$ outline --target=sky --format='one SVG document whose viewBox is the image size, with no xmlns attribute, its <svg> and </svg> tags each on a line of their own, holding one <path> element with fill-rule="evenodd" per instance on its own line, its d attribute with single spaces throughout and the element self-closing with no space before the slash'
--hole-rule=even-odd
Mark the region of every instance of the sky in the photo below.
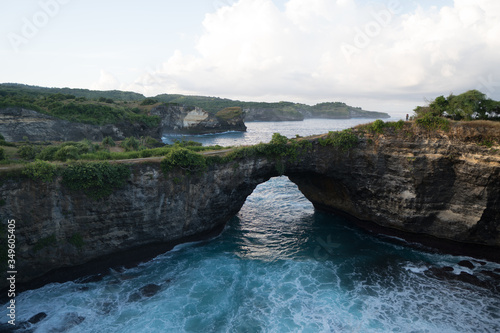
<svg viewBox="0 0 500 333">
<path fill-rule="evenodd" d="M 143 0 L 139 1 L 91 0 L 0 0 L 0 81 L 52 87 L 64 87 L 109 90 L 115 89 L 139 92 L 148 97 L 163 93 L 213 96 L 249 101 L 289 101 L 313 104 L 330 101 L 339 101 L 368 110 L 404 114 L 440 95 L 458 94 L 471 89 L 478 89 L 493 99 L 500 100 L 500 0 L 443 0 L 439 1 L 367 0 Z"/>
</svg>

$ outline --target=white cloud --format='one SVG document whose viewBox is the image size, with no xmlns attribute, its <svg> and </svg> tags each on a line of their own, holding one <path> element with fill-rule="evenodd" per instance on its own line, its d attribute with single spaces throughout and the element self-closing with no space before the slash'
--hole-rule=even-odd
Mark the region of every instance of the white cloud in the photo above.
<svg viewBox="0 0 500 333">
<path fill-rule="evenodd" d="M 118 79 L 112 74 L 111 73 L 104 70 L 101 70 L 99 80 L 91 85 L 90 89 L 97 90 L 110 90 L 121 89 L 121 85 Z"/>
<path fill-rule="evenodd" d="M 128 88 L 150 95 L 161 93 L 186 93 L 255 100 L 263 99 L 274 100 L 286 99 L 311 103 L 328 100 L 380 100 L 375 105 L 382 106 L 384 100 L 416 100 L 420 103 L 424 96 L 430 98 L 453 91 L 457 93 L 474 88 L 483 80 L 500 79 L 500 37 L 500 3 L 496 0 L 455 0 L 454 6 L 424 9 L 420 7 L 409 13 L 401 13 L 397 1 L 389 0 L 385 3 L 362 5 L 352 0 L 289 0 L 282 11 L 269 0 L 241 0 L 233 5 L 220 7 L 213 13 L 207 14 L 203 23 L 204 30 L 196 45 L 197 54 L 184 54 L 177 50 L 158 70 L 150 71 Z M 118 82 L 103 72 L 98 86 L 112 86 Z M 490 97 L 500 99 L 500 85 L 495 89 L 484 87 Z"/>
</svg>

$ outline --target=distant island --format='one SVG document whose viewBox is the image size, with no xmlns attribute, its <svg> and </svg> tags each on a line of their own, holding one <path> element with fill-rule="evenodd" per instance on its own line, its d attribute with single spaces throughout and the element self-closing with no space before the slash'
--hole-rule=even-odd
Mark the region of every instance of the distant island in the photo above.
<svg viewBox="0 0 500 333">
<path fill-rule="evenodd" d="M 100 125 L 112 123 L 122 113 L 124 119 L 150 121 L 140 115 L 146 115 L 155 107 L 163 103 L 175 104 L 198 107 L 212 115 L 216 115 L 221 110 L 234 107 L 240 107 L 243 112 L 243 118 L 244 122 L 255 121 L 300 121 L 310 118 L 347 119 L 352 118 L 390 118 L 389 114 L 383 112 L 367 111 L 357 107 L 353 107 L 341 102 L 334 102 L 322 103 L 312 106 L 305 104 L 290 102 L 278 102 L 274 103 L 262 102 L 247 102 L 216 97 L 179 95 L 180 94 L 162 94 L 148 98 L 139 93 L 115 90 L 107 91 L 97 91 L 84 89 L 62 88 L 50 88 L 11 83 L 0 84 L 0 107 L 19 106 L 51 115 L 65 120 L 98 122 Z M 102 109 L 105 105 L 114 115 L 106 114 L 107 119 L 99 114 L 97 120 L 85 119 L 68 119 L 69 113 L 65 104 L 78 105 L 79 110 L 88 109 L 91 114 L 96 106 L 93 102 L 97 102 L 103 104 L 97 109 Z M 64 111 L 58 109 L 62 107 L 67 109 Z M 67 101 L 70 97 L 74 97 L 71 101 Z"/>
</svg>

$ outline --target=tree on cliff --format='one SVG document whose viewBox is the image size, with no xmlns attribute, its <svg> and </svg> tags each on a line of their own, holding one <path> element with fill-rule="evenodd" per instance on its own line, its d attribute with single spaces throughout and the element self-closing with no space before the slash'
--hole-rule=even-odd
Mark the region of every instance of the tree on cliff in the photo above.
<svg viewBox="0 0 500 333">
<path fill-rule="evenodd" d="M 489 99 L 485 94 L 477 90 L 470 90 L 459 95 L 450 94 L 446 99 L 444 96 L 439 96 L 426 107 L 419 106 L 413 111 L 417 114 L 417 118 L 425 114 L 430 113 L 435 116 L 447 116 L 457 120 L 462 120 L 498 118 L 500 111 L 500 102 Z"/>
</svg>

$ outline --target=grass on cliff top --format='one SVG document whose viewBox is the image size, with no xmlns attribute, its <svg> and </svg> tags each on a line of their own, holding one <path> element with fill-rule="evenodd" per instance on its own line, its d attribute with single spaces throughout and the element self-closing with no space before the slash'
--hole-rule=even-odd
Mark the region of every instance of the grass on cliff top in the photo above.
<svg viewBox="0 0 500 333">
<path fill-rule="evenodd" d="M 137 123 L 141 123 L 149 127 L 153 127 L 158 126 L 160 119 L 156 116 L 151 116 L 147 113 L 157 104 L 143 104 L 139 101 L 116 101 L 112 99 L 101 97 L 93 100 L 68 94 L 63 94 L 59 93 L 39 96 L 19 94 L 4 92 L 0 97 L 0 108 L 7 107 L 21 107 L 29 109 L 64 120 L 95 125 L 115 124 L 123 122 Z"/>
<path fill-rule="evenodd" d="M 228 121 L 235 118 L 243 116 L 243 112 L 241 107 L 228 107 L 216 113 L 216 117 L 222 120 L 227 121 Z"/>
<path fill-rule="evenodd" d="M 100 143 L 95 143 L 88 140 L 84 140 L 77 142 L 65 142 L 61 143 L 43 142 L 30 142 L 28 141 L 10 144 L 4 147 L 0 147 L 3 151 L 2 159 L 0 165 L 19 164 L 24 164 L 36 160 L 56 162 L 76 161 L 81 160 L 90 161 L 121 160 L 166 156 L 170 150 L 176 147 L 182 147 L 195 152 L 210 151 L 214 151 L 224 149 L 220 146 L 214 146 L 204 147 L 200 143 L 191 141 L 178 141 L 171 145 L 166 145 L 150 137 L 137 139 L 132 137 L 120 142 L 114 142 L 111 138 L 107 137 Z"/>
<path fill-rule="evenodd" d="M 419 136 L 432 137 L 440 137 L 444 136 L 450 139 L 465 142 L 475 143 L 479 145 L 491 147 L 496 145 L 500 145 L 500 122 L 496 121 L 483 120 L 463 121 L 455 121 L 427 114 L 412 121 L 384 122 L 380 120 L 367 124 L 355 126 L 354 130 L 361 135 L 368 133 L 376 136 L 381 134 L 388 135 L 401 136 L 406 139 Z"/>
</svg>

